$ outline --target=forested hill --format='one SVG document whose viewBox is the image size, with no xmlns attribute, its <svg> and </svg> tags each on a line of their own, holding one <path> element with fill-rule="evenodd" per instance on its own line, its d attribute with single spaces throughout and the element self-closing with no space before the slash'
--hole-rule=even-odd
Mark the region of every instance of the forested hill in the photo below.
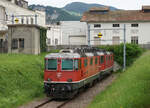
<svg viewBox="0 0 150 108">
<path fill-rule="evenodd" d="M 29 9 L 34 10 L 45 10 L 46 12 L 46 20 L 47 22 L 58 21 L 79 21 L 82 16 L 82 15 L 84 12 L 89 10 L 89 8 L 94 7 L 102 7 L 105 5 L 97 4 L 88 4 L 80 2 L 75 2 L 68 4 L 64 7 L 62 8 L 58 8 L 50 6 L 36 5 L 31 5 L 30 4 Z M 113 10 L 117 10 L 117 8 L 113 7 L 110 6 L 110 9 Z"/>
</svg>

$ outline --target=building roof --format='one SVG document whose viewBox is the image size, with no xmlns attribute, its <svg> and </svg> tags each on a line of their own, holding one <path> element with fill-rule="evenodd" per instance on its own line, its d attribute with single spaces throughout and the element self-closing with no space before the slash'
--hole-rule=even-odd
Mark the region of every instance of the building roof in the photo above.
<svg viewBox="0 0 150 108">
<path fill-rule="evenodd" d="M 100 12 L 101 11 L 97 12 L 93 12 L 89 11 L 84 13 L 81 19 L 81 22 L 133 22 L 133 21 L 137 22 L 141 21 L 143 22 L 150 21 L 150 6 L 143 6 L 142 10 L 118 10 L 114 11 Z"/>
<path fill-rule="evenodd" d="M 33 24 L 8 24 L 8 27 L 35 27 L 39 29 L 42 28 L 46 30 L 47 30 L 47 28 L 39 25 Z"/>
</svg>

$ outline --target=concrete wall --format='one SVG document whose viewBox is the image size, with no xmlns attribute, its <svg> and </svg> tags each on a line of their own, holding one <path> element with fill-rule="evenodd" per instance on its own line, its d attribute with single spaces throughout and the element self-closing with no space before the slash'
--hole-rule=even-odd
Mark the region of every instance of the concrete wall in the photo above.
<svg viewBox="0 0 150 108">
<path fill-rule="evenodd" d="M 14 26 L 9 26 L 9 30 L 8 35 L 9 33 L 8 42 L 8 53 L 18 53 L 33 54 L 39 54 L 40 52 L 40 31 L 38 27 L 33 25 L 32 26 L 24 25 L 18 25 Z M 24 48 L 22 48 L 12 49 L 12 40 L 15 39 L 20 39 L 20 38 L 22 39 L 23 37 L 24 41 Z"/>
<path fill-rule="evenodd" d="M 99 39 L 100 41 L 100 44 L 105 45 L 109 45 L 113 44 L 113 37 L 119 37 L 120 39 L 120 43 L 122 43 L 123 38 L 124 34 L 123 30 L 116 30 L 118 29 L 122 29 L 124 28 L 124 24 L 126 24 L 126 41 L 129 43 L 131 43 L 131 36 L 137 36 L 138 38 L 139 44 L 149 44 L 150 42 L 150 35 L 149 37 L 150 32 L 149 27 L 150 29 L 150 22 L 127 22 L 125 23 L 118 22 L 114 23 L 89 23 L 90 25 L 90 29 L 91 29 L 90 33 L 91 41 L 91 45 L 94 45 L 94 37 L 98 37 L 98 33 L 102 33 L 103 34 L 102 38 Z M 101 24 L 101 27 L 99 28 L 94 28 L 94 24 Z M 113 24 L 120 24 L 120 27 L 112 27 Z M 140 26 L 136 27 L 131 27 L 131 24 L 137 24 Z M 114 30 L 99 30 L 101 29 L 116 29 Z M 108 41 L 101 41 L 102 40 L 110 40 Z M 87 39 L 88 41 L 88 36 Z"/>
</svg>

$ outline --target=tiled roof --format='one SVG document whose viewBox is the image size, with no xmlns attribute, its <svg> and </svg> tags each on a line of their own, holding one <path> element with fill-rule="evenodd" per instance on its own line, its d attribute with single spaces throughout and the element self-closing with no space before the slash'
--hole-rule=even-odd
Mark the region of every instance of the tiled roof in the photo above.
<svg viewBox="0 0 150 108">
<path fill-rule="evenodd" d="M 133 21 L 131 22 L 136 21 L 134 22 L 140 21 L 144 22 L 146 21 L 150 21 L 150 13 L 149 11 L 147 12 L 142 11 L 146 9 L 149 10 L 150 10 L 150 7 L 148 6 L 144 6 L 142 10 L 125 10 L 109 11 L 104 13 L 102 12 L 85 12 L 82 17 L 81 20 L 81 22 L 129 22 Z"/>
</svg>

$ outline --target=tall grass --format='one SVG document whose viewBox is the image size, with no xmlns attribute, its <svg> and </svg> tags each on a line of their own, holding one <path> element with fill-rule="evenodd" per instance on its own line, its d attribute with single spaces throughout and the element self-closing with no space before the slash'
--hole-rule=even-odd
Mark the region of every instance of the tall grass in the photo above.
<svg viewBox="0 0 150 108">
<path fill-rule="evenodd" d="M 140 58 L 136 60 L 132 66 L 128 68 L 125 72 L 121 74 L 115 82 L 104 91 L 96 96 L 93 101 L 89 106 L 88 108 L 149 108 L 150 106 L 150 51 L 149 51 L 145 53 Z"/>
<path fill-rule="evenodd" d="M 44 62 L 44 58 L 45 54 L 43 54 L 40 56 L 33 55 L 15 54 L 0 54 L 0 108 L 15 108 L 22 104 L 23 104 L 32 100 L 37 97 L 40 97 L 44 95 L 43 92 L 43 78 Z"/>
</svg>

